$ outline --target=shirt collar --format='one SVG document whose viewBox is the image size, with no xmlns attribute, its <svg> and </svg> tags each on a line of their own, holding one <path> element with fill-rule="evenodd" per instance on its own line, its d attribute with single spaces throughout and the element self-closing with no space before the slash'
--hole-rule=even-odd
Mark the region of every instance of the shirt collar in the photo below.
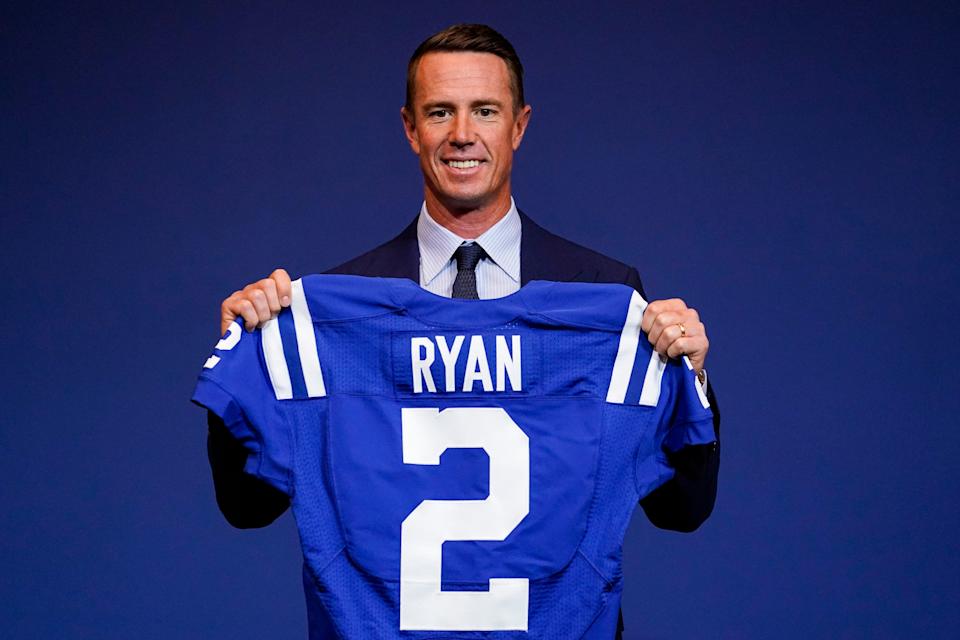
<svg viewBox="0 0 960 640">
<path fill-rule="evenodd" d="M 520 282 L 520 263 L 521 221 L 514 201 L 511 196 L 510 208 L 507 213 L 492 227 L 475 239 L 491 260 L 495 263 L 515 282 Z M 429 214 L 424 201 L 417 223 L 417 233 L 424 284 L 429 283 L 448 265 L 456 250 L 466 239 L 460 237 L 436 222 Z"/>
</svg>

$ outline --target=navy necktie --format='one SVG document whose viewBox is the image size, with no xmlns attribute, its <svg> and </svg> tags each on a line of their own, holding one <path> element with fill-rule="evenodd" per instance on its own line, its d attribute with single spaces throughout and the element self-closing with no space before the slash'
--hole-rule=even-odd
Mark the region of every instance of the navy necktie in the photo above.
<svg viewBox="0 0 960 640">
<path fill-rule="evenodd" d="M 483 249 L 475 243 L 460 245 L 454 255 L 457 262 L 457 274 L 453 286 L 452 297 L 463 299 L 479 299 L 476 282 L 476 274 L 475 269 L 480 260 L 486 255 Z"/>
</svg>

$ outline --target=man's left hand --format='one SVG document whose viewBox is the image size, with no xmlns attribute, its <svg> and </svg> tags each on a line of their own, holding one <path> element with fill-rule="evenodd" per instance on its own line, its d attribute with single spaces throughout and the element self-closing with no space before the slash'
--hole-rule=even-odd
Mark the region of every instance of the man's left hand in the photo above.
<svg viewBox="0 0 960 640">
<path fill-rule="evenodd" d="M 707 353 L 709 349 L 709 342 L 703 325 L 696 310 L 688 307 L 682 299 L 675 298 L 650 302 L 646 308 L 642 318 L 641 327 L 656 351 L 671 358 L 679 358 L 686 354 L 690 360 L 695 372 L 699 375 L 704 366 Z"/>
</svg>

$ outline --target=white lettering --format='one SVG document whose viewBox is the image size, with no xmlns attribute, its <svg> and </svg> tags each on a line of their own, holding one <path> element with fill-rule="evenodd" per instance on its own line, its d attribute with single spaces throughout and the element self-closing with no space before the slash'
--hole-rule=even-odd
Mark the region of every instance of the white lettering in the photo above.
<svg viewBox="0 0 960 640">
<path fill-rule="evenodd" d="M 461 361 L 467 336 L 463 335 L 449 336 L 437 335 L 429 337 L 410 337 L 410 351 L 413 394 L 438 392 L 432 368 L 437 361 L 437 352 L 444 368 L 442 390 L 448 393 L 458 392 L 457 376 L 462 374 L 463 382 L 460 390 L 465 393 L 479 391 L 474 388 L 479 380 L 483 392 L 519 392 L 523 390 L 521 335 L 486 336 L 496 340 L 489 355 L 486 350 L 485 335 L 471 335 L 465 359 Z M 496 380 L 495 386 L 489 356 L 494 358 Z"/>
<path fill-rule="evenodd" d="M 493 386 L 483 341 L 482 336 L 474 335 L 471 338 L 463 384 L 462 388 L 463 392 L 472 392 L 475 381 L 480 380 L 484 391 L 489 392 L 493 391 Z"/>
<path fill-rule="evenodd" d="M 508 348 L 505 336 L 496 335 L 496 391 L 505 391 L 505 378 L 509 376 L 511 389 L 520 392 L 522 383 L 521 368 L 521 358 L 520 335 L 511 335 L 512 351 Z"/>
<path fill-rule="evenodd" d="M 456 363 L 460 353 L 464 340 L 464 336 L 460 335 L 454 338 L 452 348 L 448 347 L 445 336 L 436 336 L 437 344 L 445 369 L 445 390 L 453 393 L 456 389 L 455 375 L 456 377 Z"/>
<path fill-rule="evenodd" d="M 430 368 L 435 359 L 434 346 L 433 342 L 429 338 L 423 337 L 415 337 L 411 339 L 411 357 L 413 384 L 413 389 L 414 393 L 422 393 L 424 382 L 429 392 L 435 393 L 436 389 Z"/>
</svg>

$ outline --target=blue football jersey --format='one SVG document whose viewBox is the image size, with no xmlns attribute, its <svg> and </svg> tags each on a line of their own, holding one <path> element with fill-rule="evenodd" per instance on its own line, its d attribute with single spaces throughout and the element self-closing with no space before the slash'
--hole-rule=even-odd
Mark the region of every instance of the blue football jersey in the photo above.
<svg viewBox="0 0 960 640">
<path fill-rule="evenodd" d="M 622 540 L 637 502 L 674 475 L 667 452 L 714 441 L 711 410 L 687 360 L 667 360 L 654 352 L 639 327 L 646 301 L 625 285 L 531 282 L 512 295 L 494 300 L 452 300 L 429 293 L 408 280 L 322 275 L 294 281 L 291 307 L 251 334 L 234 322 L 204 366 L 192 400 L 217 414 L 250 452 L 244 469 L 290 496 L 304 555 L 304 580 L 312 638 L 603 638 L 614 637 L 620 601 Z"/>
</svg>

